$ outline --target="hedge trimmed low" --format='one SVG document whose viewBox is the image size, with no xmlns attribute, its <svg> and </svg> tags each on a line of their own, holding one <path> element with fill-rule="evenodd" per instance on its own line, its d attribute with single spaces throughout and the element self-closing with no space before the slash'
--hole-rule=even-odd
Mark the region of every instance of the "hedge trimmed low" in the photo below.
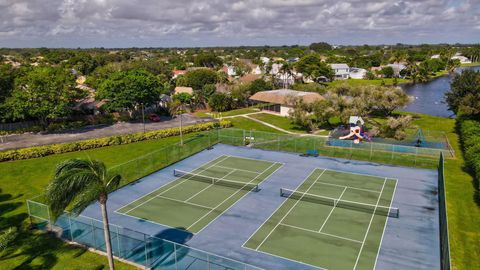
<svg viewBox="0 0 480 270">
<path fill-rule="evenodd" d="M 0 162 L 26 159 L 42 157 L 50 155 L 71 152 L 98 148 L 108 146 L 120 145 L 149 140 L 164 138 L 179 135 L 180 133 L 180 128 L 176 127 L 161 130 L 114 136 L 86 140 L 82 141 L 58 144 L 49 145 L 11 150 L 0 152 Z M 226 128 L 231 126 L 231 122 L 223 120 L 219 122 L 211 122 L 187 126 L 183 127 L 183 134 L 209 130 L 219 127 Z"/>
</svg>

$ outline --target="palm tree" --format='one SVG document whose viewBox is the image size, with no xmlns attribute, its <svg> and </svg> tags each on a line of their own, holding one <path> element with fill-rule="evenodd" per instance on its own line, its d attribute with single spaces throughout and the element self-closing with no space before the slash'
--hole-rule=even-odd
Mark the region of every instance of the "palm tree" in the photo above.
<svg viewBox="0 0 480 270">
<path fill-rule="evenodd" d="M 287 62 L 283 62 L 281 67 L 279 71 L 280 74 L 283 75 L 283 88 L 288 88 L 289 85 L 288 80 L 289 78 L 293 78 L 294 77 L 293 72 L 293 65 Z"/>
<path fill-rule="evenodd" d="M 186 108 L 186 104 L 180 100 L 174 98 L 168 105 L 168 107 L 170 115 L 175 116 L 180 116 L 180 145 L 183 145 L 183 118 L 182 116 L 184 112 L 185 114 Z"/>
<path fill-rule="evenodd" d="M 107 206 L 108 193 L 117 188 L 122 178 L 118 175 L 108 173 L 106 167 L 102 162 L 94 160 L 74 159 L 69 159 L 57 165 L 53 179 L 48 186 L 46 191 L 47 201 L 53 217 L 55 221 L 72 203 L 73 205 L 72 213 L 78 215 L 87 207 L 95 201 L 99 201 L 103 219 L 104 234 L 107 254 L 110 270 L 114 270 L 114 265 L 108 221 Z"/>
</svg>

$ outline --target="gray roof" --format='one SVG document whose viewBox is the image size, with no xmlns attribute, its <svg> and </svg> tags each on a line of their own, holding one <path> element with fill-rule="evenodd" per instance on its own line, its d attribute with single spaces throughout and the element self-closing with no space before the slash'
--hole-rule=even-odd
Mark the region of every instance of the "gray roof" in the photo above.
<svg viewBox="0 0 480 270">
<path fill-rule="evenodd" d="M 334 63 L 329 65 L 332 67 L 330 68 L 335 69 L 349 69 L 349 66 L 347 64 L 339 63 Z"/>
</svg>

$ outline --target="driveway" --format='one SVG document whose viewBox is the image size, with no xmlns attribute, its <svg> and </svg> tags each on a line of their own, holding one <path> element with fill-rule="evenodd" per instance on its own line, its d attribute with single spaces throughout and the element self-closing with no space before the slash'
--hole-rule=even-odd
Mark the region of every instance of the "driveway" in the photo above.
<svg viewBox="0 0 480 270">
<path fill-rule="evenodd" d="M 13 135 L 3 136 L 0 139 L 0 151 L 36 146 L 70 142 L 105 137 L 116 135 L 130 134 L 144 131 L 143 123 L 132 123 L 122 122 L 111 125 L 89 126 L 77 129 L 53 133 L 29 133 Z M 168 117 L 162 117 L 162 121 L 158 122 L 145 122 L 145 130 L 148 131 L 158 130 L 180 126 L 180 119 L 179 117 L 172 119 Z M 183 125 L 189 125 L 213 121 L 213 119 L 207 118 L 201 118 L 195 117 L 189 114 L 183 114 Z"/>
</svg>

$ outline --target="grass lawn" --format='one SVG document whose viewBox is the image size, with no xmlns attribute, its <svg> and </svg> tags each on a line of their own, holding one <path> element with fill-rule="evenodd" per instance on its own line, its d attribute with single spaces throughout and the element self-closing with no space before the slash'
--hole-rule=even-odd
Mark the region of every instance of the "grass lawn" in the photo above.
<svg viewBox="0 0 480 270">
<path fill-rule="evenodd" d="M 480 269 L 480 229 L 479 223 L 480 217 L 480 208 L 476 201 L 476 191 L 474 185 L 472 176 L 465 172 L 464 167 L 464 160 L 461 153 L 459 139 L 458 135 L 455 132 L 455 120 L 437 117 L 421 115 L 416 115 L 420 117 L 414 120 L 414 124 L 424 129 L 445 131 L 449 140 L 456 153 L 456 159 L 446 159 L 445 169 L 448 217 L 449 225 L 449 235 L 451 250 L 452 265 L 453 269 Z"/>
<path fill-rule="evenodd" d="M 13 226 L 22 227 L 21 232 L 14 245 L 8 248 L 0 257 L 0 269 L 107 269 L 108 265 L 106 257 L 71 246 L 54 237 L 39 233 L 27 232 L 28 218 L 25 200 L 43 192 L 51 177 L 56 164 L 64 160 L 76 157 L 98 159 L 104 161 L 108 167 L 128 161 L 157 149 L 179 142 L 179 137 L 172 137 L 163 139 L 146 141 L 130 144 L 55 155 L 40 158 L 0 163 L 0 230 Z M 117 269 L 134 269 L 136 268 L 116 261 Z M 185 138 L 195 135 L 189 134 Z"/>
<path fill-rule="evenodd" d="M 480 62 L 472 62 L 474 63 L 461 64 L 461 66 L 467 67 L 472 66 L 480 66 Z"/>
<path fill-rule="evenodd" d="M 268 132 L 281 133 L 281 132 L 277 130 L 259 123 L 253 120 L 248 119 L 243 117 L 236 117 L 234 118 L 229 118 L 228 120 L 233 123 L 232 124 L 234 128 L 242 129 L 247 130 L 254 130 Z"/>
<path fill-rule="evenodd" d="M 233 116 L 250 113 L 256 112 L 260 111 L 256 108 L 252 107 L 247 107 L 249 108 L 242 108 L 224 112 L 219 113 L 217 112 L 207 112 L 205 111 L 195 112 L 194 115 L 200 117 L 214 117 L 212 116 L 219 117 L 221 113 L 221 115 L 222 117 Z"/>
<path fill-rule="evenodd" d="M 288 131 L 299 133 L 306 133 L 306 131 L 302 128 L 292 123 L 292 121 L 287 117 L 280 116 L 274 115 L 267 113 L 262 113 L 260 114 L 256 114 L 249 116 L 251 117 L 265 122 L 281 128 Z"/>
<path fill-rule="evenodd" d="M 389 86 L 393 85 L 394 79 L 392 78 L 386 78 L 382 79 L 376 79 L 372 80 L 362 79 L 355 79 L 339 80 L 335 80 L 331 82 L 325 83 L 329 86 L 335 86 L 340 85 L 344 83 L 346 83 L 353 86 L 364 85 L 381 85 L 383 80 L 385 84 L 384 85 Z M 406 83 L 410 82 L 410 80 L 397 78 L 397 83 L 399 84 Z"/>
</svg>

